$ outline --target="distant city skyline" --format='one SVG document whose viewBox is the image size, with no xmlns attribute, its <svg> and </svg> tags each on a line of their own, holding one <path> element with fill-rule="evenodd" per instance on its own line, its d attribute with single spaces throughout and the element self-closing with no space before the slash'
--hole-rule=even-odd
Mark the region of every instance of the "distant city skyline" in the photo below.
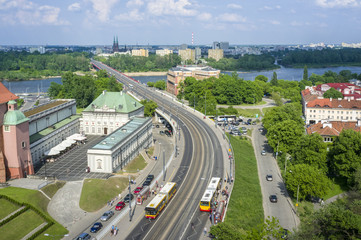
<svg viewBox="0 0 361 240">
<path fill-rule="evenodd" d="M 0 0 L 0 28 L 1 34 L 0 45 L 111 45 L 115 36 L 119 37 L 119 45 L 175 45 L 186 44 L 191 45 L 193 32 L 195 45 L 211 45 L 215 41 L 228 42 L 233 45 L 292 44 L 304 44 L 324 42 L 326 44 L 357 43 L 361 42 L 360 32 L 361 26 L 361 0 L 300 0 L 288 1 L 284 0 L 244 1 L 228 0 L 223 1 L 215 0 L 132 0 L 127 1 L 119 0 L 85 0 L 73 1 L 69 0 L 57 1 L 35 0 Z"/>
</svg>

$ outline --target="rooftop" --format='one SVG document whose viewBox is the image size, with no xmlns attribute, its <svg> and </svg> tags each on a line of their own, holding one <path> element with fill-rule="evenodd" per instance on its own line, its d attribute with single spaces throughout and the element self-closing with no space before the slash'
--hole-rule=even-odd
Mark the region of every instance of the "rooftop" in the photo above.
<svg viewBox="0 0 361 240">
<path fill-rule="evenodd" d="M 338 99 L 334 99 L 330 98 L 332 99 L 317 99 L 310 101 L 307 103 L 307 107 L 312 108 L 330 108 L 357 109 L 361 109 L 361 100 L 350 100 L 344 99 L 340 100 Z"/>
<path fill-rule="evenodd" d="M 44 111 L 55 107 L 68 102 L 69 101 L 63 100 L 58 100 L 51 102 L 29 110 L 30 111 L 25 111 L 24 114 L 27 117 L 29 117 L 36 114 Z"/>
<path fill-rule="evenodd" d="M 0 82 L 0 104 L 10 102 L 8 101 L 18 99 L 18 96 L 17 96 L 11 92 Z"/>
<path fill-rule="evenodd" d="M 135 117 L 134 118 L 124 125 L 112 133 L 100 142 L 91 148 L 91 149 L 110 150 L 116 145 L 118 144 L 125 139 L 141 126 L 145 124 L 151 118 L 145 117 L 147 118 Z"/>
<path fill-rule="evenodd" d="M 331 121 L 325 123 L 319 122 L 307 128 L 306 130 L 308 134 L 318 133 L 322 136 L 339 136 L 339 135 L 342 131 L 343 130 L 351 129 L 358 132 L 361 132 L 361 126 L 358 125 L 357 122 L 349 122 L 335 121 Z"/>
</svg>

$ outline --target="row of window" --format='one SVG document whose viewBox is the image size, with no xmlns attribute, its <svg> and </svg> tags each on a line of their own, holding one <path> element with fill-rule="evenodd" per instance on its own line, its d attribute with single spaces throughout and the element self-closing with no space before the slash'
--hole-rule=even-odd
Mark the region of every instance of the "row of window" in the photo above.
<svg viewBox="0 0 361 240">
<path fill-rule="evenodd" d="M 345 111 L 346 114 L 360 114 L 361 116 L 361 111 Z M 336 112 L 334 111 L 332 111 L 328 110 L 327 113 L 329 113 L 330 115 L 330 113 L 334 114 Z M 313 113 L 311 112 L 316 113 L 316 110 L 314 110 L 310 109 L 309 112 L 311 113 Z M 341 114 L 339 113 L 343 114 L 344 111 L 337 111 L 336 110 L 337 114 Z M 321 110 L 318 110 L 318 113 L 321 113 L 321 112 L 322 111 L 323 114 L 324 112 L 325 114 L 325 110 Z"/>
<path fill-rule="evenodd" d="M 336 119 L 335 116 L 329 116 L 325 117 L 324 115 L 318 115 L 318 118 L 317 119 L 330 119 L 345 120 L 353 120 L 352 116 L 350 117 L 346 116 L 345 118 L 342 116 L 336 116 Z M 309 118 L 314 118 L 316 119 L 316 115 L 309 115 Z M 356 120 L 357 120 L 357 118 L 353 119 Z"/>
</svg>

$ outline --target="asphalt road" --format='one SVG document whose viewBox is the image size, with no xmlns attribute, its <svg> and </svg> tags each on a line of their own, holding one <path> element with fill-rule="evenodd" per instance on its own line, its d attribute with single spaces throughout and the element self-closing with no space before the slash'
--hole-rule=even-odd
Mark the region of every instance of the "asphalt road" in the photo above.
<svg viewBox="0 0 361 240">
<path fill-rule="evenodd" d="M 219 141 L 212 130 L 204 121 L 172 102 L 170 98 L 165 98 L 155 92 L 150 92 L 145 86 L 138 84 L 113 70 L 106 68 L 114 75 L 124 83 L 126 87 L 131 88 L 133 92 L 142 96 L 147 99 L 151 99 L 157 102 L 159 107 L 170 114 L 171 112 L 177 122 L 176 114 L 176 110 L 179 114 L 179 118 L 182 123 L 182 132 L 185 138 L 184 155 L 179 169 L 173 180 L 177 182 L 179 187 L 177 193 L 158 219 L 151 224 L 146 219 L 140 222 L 129 236 L 134 239 L 199 239 L 202 230 L 208 218 L 208 214 L 199 212 L 199 201 L 211 177 L 217 176 L 223 178 L 223 157 Z M 195 224 L 194 231 L 190 226 L 191 222 Z M 186 128 L 189 130 L 188 134 Z"/>
</svg>

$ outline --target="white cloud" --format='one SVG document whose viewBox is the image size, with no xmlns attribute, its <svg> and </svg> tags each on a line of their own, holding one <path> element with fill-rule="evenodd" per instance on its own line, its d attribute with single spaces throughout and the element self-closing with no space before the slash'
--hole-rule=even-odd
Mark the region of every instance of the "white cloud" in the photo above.
<svg viewBox="0 0 361 240">
<path fill-rule="evenodd" d="M 360 2 L 356 0 L 316 0 L 316 5 L 327 8 L 340 7 L 355 7 L 360 6 Z"/>
<path fill-rule="evenodd" d="M 295 14 L 296 12 L 296 10 L 295 9 L 291 9 L 290 12 L 290 13 Z"/>
<path fill-rule="evenodd" d="M 131 0 L 127 2 L 126 5 L 128 8 L 135 7 L 139 7 L 143 5 L 145 3 L 141 0 Z"/>
<path fill-rule="evenodd" d="M 79 11 L 81 8 L 80 3 L 74 3 L 70 5 L 69 4 L 68 9 L 70 11 Z"/>
<path fill-rule="evenodd" d="M 68 25 L 71 24 L 67 21 L 59 19 L 60 8 L 52 6 L 46 5 L 39 5 L 30 1 L 24 0 L 14 0 L 12 1 L 0 0 L 0 10 L 6 10 L 6 12 L 1 16 L 3 24 L 9 24 L 14 25 L 18 24 L 27 25 Z"/>
<path fill-rule="evenodd" d="M 240 9 L 244 8 L 240 5 L 231 3 L 232 4 L 228 4 L 227 7 L 227 8 L 236 9 Z"/>
<path fill-rule="evenodd" d="M 192 16 L 196 16 L 197 12 L 196 10 L 191 7 L 193 7 L 191 3 L 187 0 L 153 0 L 148 3 L 147 7 L 149 12 L 154 15 L 158 16 L 167 15 Z"/>
<path fill-rule="evenodd" d="M 289 24 L 292 26 L 296 26 L 295 27 L 299 26 L 303 26 L 304 24 L 301 22 L 293 21 Z"/>
<path fill-rule="evenodd" d="M 121 21 L 134 22 L 143 20 L 143 14 L 139 13 L 138 9 L 135 9 L 127 13 L 118 15 L 113 18 L 117 21 Z"/>
<path fill-rule="evenodd" d="M 279 21 L 275 20 L 271 20 L 270 23 L 274 25 L 280 25 L 281 23 Z"/>
<path fill-rule="evenodd" d="M 230 13 L 227 13 L 219 15 L 218 20 L 225 22 L 245 22 L 246 20 L 246 18 L 241 16 L 237 14 Z"/>
<path fill-rule="evenodd" d="M 211 19 L 212 17 L 213 16 L 209 13 L 204 13 L 200 14 L 196 17 L 200 20 L 203 21 L 207 21 Z"/>
<path fill-rule="evenodd" d="M 93 9 L 95 12 L 98 18 L 101 22 L 107 22 L 110 18 L 109 16 L 111 11 L 113 7 L 118 1 L 119 0 L 89 0 L 91 1 L 93 5 Z"/>
<path fill-rule="evenodd" d="M 262 10 L 270 10 L 281 9 L 281 6 L 279 5 L 275 5 L 277 6 L 264 6 L 261 8 L 259 9 Z"/>
</svg>

